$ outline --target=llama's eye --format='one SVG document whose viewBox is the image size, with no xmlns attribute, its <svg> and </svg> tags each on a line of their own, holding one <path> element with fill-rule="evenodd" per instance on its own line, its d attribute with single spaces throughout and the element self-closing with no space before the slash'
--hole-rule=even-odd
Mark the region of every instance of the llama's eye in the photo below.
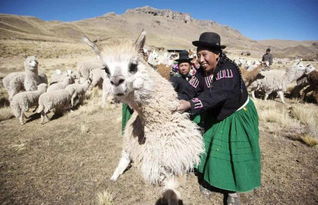
<svg viewBox="0 0 318 205">
<path fill-rule="evenodd" d="M 110 72 L 108 66 L 106 66 L 102 69 L 105 70 L 106 74 L 109 75 L 110 75 Z"/>
<path fill-rule="evenodd" d="M 129 66 L 129 72 L 132 73 L 136 73 L 138 69 L 137 66 L 137 64 L 135 63 L 130 63 Z"/>
</svg>

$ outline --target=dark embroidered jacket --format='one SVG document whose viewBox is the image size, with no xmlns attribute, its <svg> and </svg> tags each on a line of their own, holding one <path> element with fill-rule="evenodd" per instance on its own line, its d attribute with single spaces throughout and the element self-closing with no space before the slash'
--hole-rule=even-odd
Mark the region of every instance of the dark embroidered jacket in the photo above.
<svg viewBox="0 0 318 205">
<path fill-rule="evenodd" d="M 181 100 L 186 100 L 188 101 L 197 96 L 197 90 L 192 86 L 191 86 L 190 82 L 195 82 L 191 79 L 195 76 L 187 75 L 189 76 L 183 76 L 179 74 L 176 74 L 170 78 L 170 82 L 171 81 L 174 88 L 178 95 L 178 99 Z M 197 83 L 199 84 L 198 80 Z"/>
<path fill-rule="evenodd" d="M 207 111 L 212 115 L 219 121 L 224 119 L 233 113 L 239 108 L 246 102 L 248 96 L 247 91 L 238 68 L 234 62 L 227 58 L 225 54 L 221 54 L 220 60 L 211 76 L 204 76 L 204 72 L 198 72 L 195 76 L 199 82 L 196 89 L 203 89 L 198 96 L 190 100 L 191 105 L 191 109 L 190 113 L 194 115 Z"/>
</svg>

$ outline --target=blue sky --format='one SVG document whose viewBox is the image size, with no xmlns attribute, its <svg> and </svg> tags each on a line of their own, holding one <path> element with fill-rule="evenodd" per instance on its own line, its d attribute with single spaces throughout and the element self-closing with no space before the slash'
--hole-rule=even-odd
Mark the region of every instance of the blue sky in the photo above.
<svg viewBox="0 0 318 205">
<path fill-rule="evenodd" d="M 0 13 L 34 16 L 44 20 L 51 20 L 72 21 L 99 16 L 109 12 L 114 12 L 120 15 L 128 9 L 147 5 L 160 9 L 169 9 L 186 13 L 197 19 L 206 20 L 212 20 L 224 25 L 227 25 L 238 30 L 244 35 L 254 40 L 274 39 L 295 40 L 318 40 L 318 0 L 216 0 L 192 0 L 157 0 L 153 1 L 139 0 L 118 0 L 114 1 L 110 0 L 0 0 Z"/>
</svg>

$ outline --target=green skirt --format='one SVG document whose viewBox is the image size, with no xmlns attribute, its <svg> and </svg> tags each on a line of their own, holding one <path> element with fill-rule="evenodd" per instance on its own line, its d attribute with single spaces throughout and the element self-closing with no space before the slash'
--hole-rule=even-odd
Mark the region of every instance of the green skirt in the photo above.
<svg viewBox="0 0 318 205">
<path fill-rule="evenodd" d="M 127 123 L 131 116 L 133 112 L 133 108 L 132 110 L 127 104 L 122 104 L 122 132 L 123 132 L 125 128 Z"/>
<path fill-rule="evenodd" d="M 197 171 L 202 174 L 203 180 L 214 187 L 225 190 L 239 192 L 246 192 L 260 186 L 261 182 L 260 177 L 261 170 L 260 161 L 259 134 L 258 125 L 258 117 L 256 109 L 251 99 L 249 103 L 242 109 L 234 113 L 222 121 L 217 121 L 209 116 L 209 118 L 204 118 L 204 125 L 205 131 L 203 135 L 205 147 L 205 153 L 202 154 L 200 163 L 197 168 Z"/>
</svg>

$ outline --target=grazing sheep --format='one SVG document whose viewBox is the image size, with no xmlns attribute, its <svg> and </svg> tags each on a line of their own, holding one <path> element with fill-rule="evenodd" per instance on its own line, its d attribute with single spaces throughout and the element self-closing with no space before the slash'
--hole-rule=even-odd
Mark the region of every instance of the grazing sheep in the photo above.
<svg viewBox="0 0 318 205">
<path fill-rule="evenodd" d="M 39 97 L 37 113 L 41 113 L 41 122 L 42 124 L 48 121 L 49 121 L 49 119 L 47 115 L 50 110 L 55 109 L 54 113 L 61 112 L 70 108 L 73 107 L 73 103 L 74 104 L 72 100 L 76 97 L 73 96 L 77 94 L 75 88 L 70 87 L 60 90 L 56 90 L 49 92 L 44 93 Z"/>
<path fill-rule="evenodd" d="M 91 70 L 89 77 L 90 76 L 89 78 L 92 79 L 92 84 L 91 82 L 90 89 L 91 89 L 96 86 L 99 86 L 97 87 L 102 88 L 103 80 L 105 77 L 106 79 L 106 74 L 104 70 L 102 69 L 95 69 Z"/>
<path fill-rule="evenodd" d="M 249 89 L 251 89 L 252 93 L 252 97 L 255 98 L 254 94 L 255 90 L 261 90 L 265 91 L 265 95 L 264 100 L 267 100 L 268 96 L 273 92 L 277 92 L 282 102 L 285 103 L 284 98 L 284 91 L 285 93 L 288 85 L 288 84 L 296 80 L 304 74 L 311 72 L 313 69 L 313 67 L 308 65 L 304 66 L 301 61 L 296 61 L 293 65 L 284 72 L 285 71 L 279 70 L 273 70 L 261 72 L 261 73 L 264 77 L 263 79 L 259 79 L 255 81 L 250 85 Z"/>
<path fill-rule="evenodd" d="M 92 81 L 89 79 L 87 80 L 86 80 L 82 83 L 77 83 L 69 85 L 66 87 L 67 89 L 72 88 L 70 89 L 75 89 L 75 95 L 73 95 L 71 101 L 73 101 L 73 106 L 75 107 L 80 104 L 82 104 L 85 97 L 85 94 L 89 88 Z"/>
<path fill-rule="evenodd" d="M 41 94 L 45 93 L 48 85 L 43 83 L 39 85 L 38 84 L 38 89 L 34 91 L 27 91 L 21 92 L 13 96 L 10 106 L 16 118 L 18 118 L 20 122 L 22 125 L 26 123 L 24 121 L 25 113 L 25 112 L 29 110 L 30 107 L 39 105 L 38 104 L 38 100 Z"/>
<path fill-rule="evenodd" d="M 117 167 L 110 179 L 116 181 L 132 161 L 137 166 L 146 182 L 158 185 L 165 185 L 164 190 L 171 189 L 175 191 L 175 177 L 183 175 L 193 169 L 194 165 L 199 163 L 200 159 L 200 154 L 204 151 L 202 137 L 198 126 L 190 120 L 187 113 L 180 113 L 175 111 L 178 105 L 177 94 L 174 90 L 170 82 L 163 78 L 155 71 L 150 66 L 137 51 L 140 51 L 145 42 L 145 32 L 142 32 L 134 46 L 128 45 L 117 45 L 106 50 L 103 56 L 94 43 L 84 37 L 85 42 L 93 49 L 103 64 L 105 71 L 111 82 L 111 93 L 120 101 L 127 104 L 135 110 L 124 131 L 122 156 Z"/>
<path fill-rule="evenodd" d="M 5 77 L 3 79 L 3 84 L 8 93 L 9 97 L 9 101 L 11 101 L 13 96 L 19 92 L 22 91 L 28 91 L 35 90 L 37 89 L 37 85 L 41 83 L 47 83 L 47 78 L 45 74 L 38 74 L 38 63 L 35 57 L 34 56 L 30 56 L 25 59 L 24 63 L 24 67 L 25 71 L 23 72 L 14 72 L 9 74 Z"/>
<path fill-rule="evenodd" d="M 66 77 L 70 77 L 75 80 L 78 79 L 79 79 L 80 76 L 78 72 L 73 70 L 71 70 L 69 69 L 63 72 L 61 70 L 57 69 L 52 75 L 50 81 L 50 85 L 56 83 L 62 82 Z"/>
<path fill-rule="evenodd" d="M 47 92 L 51 92 L 57 90 L 63 89 L 67 87 L 69 85 L 75 82 L 74 81 L 74 80 L 70 77 L 68 76 L 64 78 L 63 81 L 56 83 L 52 84 L 48 87 Z"/>
<path fill-rule="evenodd" d="M 105 71 L 104 74 L 105 72 L 105 77 L 103 78 L 102 91 L 102 107 L 105 107 L 106 105 L 107 100 L 109 102 L 113 102 L 113 98 L 111 96 L 110 98 L 111 90 L 111 84 L 109 78 L 107 77 Z"/>
<path fill-rule="evenodd" d="M 78 70 L 79 75 L 86 80 L 89 78 L 90 74 L 91 71 L 95 69 L 102 69 L 103 67 L 103 66 L 100 62 L 95 60 L 96 61 L 88 61 L 80 62 L 77 64 Z"/>
</svg>

